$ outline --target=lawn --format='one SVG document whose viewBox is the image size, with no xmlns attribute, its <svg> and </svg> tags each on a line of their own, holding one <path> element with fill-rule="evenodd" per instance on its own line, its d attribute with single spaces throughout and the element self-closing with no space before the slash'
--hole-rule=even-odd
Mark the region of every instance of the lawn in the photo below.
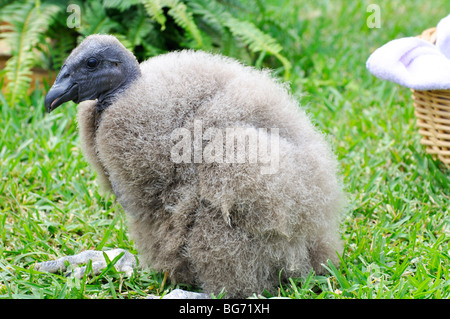
<svg viewBox="0 0 450 319">
<path fill-rule="evenodd" d="M 449 216 L 450 196 L 450 171 L 425 153 L 415 126 L 414 110 L 409 89 L 374 78 L 365 68 L 365 62 L 372 51 L 393 38 L 418 35 L 425 29 L 435 26 L 441 18 L 450 13 L 449 0 L 379 1 L 381 28 L 368 28 L 367 21 L 371 13 L 366 10 L 371 1 L 258 1 L 265 7 L 266 21 L 275 21 L 265 29 L 280 43 L 292 66 L 289 79 L 292 91 L 320 129 L 327 134 L 338 155 L 350 202 L 341 222 L 342 237 L 345 244 L 340 266 L 327 265 L 329 273 L 323 276 L 312 274 L 306 278 L 293 278 L 279 287 L 279 296 L 294 298 L 450 298 Z M 59 274 L 41 273 L 33 270 L 35 263 L 77 253 L 89 249 L 103 250 L 120 247 L 137 253 L 128 237 L 126 215 L 111 195 L 102 193 L 95 180 L 95 175 L 81 155 L 75 118 L 76 105 L 70 102 L 50 114 L 44 112 L 45 91 L 36 90 L 12 105 L 4 95 L 0 95 L 0 298 L 141 298 L 149 294 L 162 294 L 175 288 L 170 282 L 164 283 L 162 274 L 139 268 L 130 278 L 111 270 L 94 277 L 86 277 L 81 280 Z M 289 34 L 277 32 L 277 23 L 289 26 Z"/>
</svg>

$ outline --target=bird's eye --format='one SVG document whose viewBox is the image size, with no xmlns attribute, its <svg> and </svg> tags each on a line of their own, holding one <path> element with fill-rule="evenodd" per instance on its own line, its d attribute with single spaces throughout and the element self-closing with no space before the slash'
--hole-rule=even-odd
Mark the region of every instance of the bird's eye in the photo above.
<svg viewBox="0 0 450 319">
<path fill-rule="evenodd" d="M 98 64 L 98 60 L 95 58 L 89 58 L 87 61 L 87 66 L 90 68 L 95 68 Z"/>
</svg>

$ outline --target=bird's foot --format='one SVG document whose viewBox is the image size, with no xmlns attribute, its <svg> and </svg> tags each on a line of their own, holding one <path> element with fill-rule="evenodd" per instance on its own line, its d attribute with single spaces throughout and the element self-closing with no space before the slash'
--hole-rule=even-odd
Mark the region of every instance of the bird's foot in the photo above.
<svg viewBox="0 0 450 319">
<path fill-rule="evenodd" d="M 106 254 L 108 259 L 112 261 L 121 254 L 123 254 L 114 265 L 115 269 L 119 272 L 124 272 L 127 276 L 131 276 L 133 269 L 137 266 L 136 257 L 127 251 L 122 249 L 114 249 L 107 251 L 102 251 L 88 250 L 72 256 L 63 257 L 53 261 L 41 262 L 36 264 L 34 269 L 40 271 L 53 273 L 66 271 L 66 265 L 68 264 L 73 266 L 77 266 L 83 264 L 87 264 L 90 260 L 92 263 L 92 267 L 93 275 L 98 275 L 102 270 L 106 268 L 108 264 L 105 258 L 104 254 Z M 86 270 L 86 266 L 74 268 L 73 273 L 68 273 L 67 276 L 72 275 L 77 278 L 82 278 Z"/>
<path fill-rule="evenodd" d="M 92 275 L 97 275 L 108 266 L 107 260 L 105 260 L 104 254 L 106 254 L 109 260 L 112 261 L 121 254 L 123 254 L 114 265 L 115 269 L 119 272 L 124 272 L 127 276 L 131 276 L 133 270 L 137 265 L 135 256 L 127 251 L 122 249 L 114 249 L 107 251 L 103 251 L 87 250 L 75 255 L 60 258 L 53 261 L 41 262 L 36 264 L 34 269 L 38 271 L 54 273 L 59 272 L 65 272 L 67 269 L 67 265 L 73 266 L 73 271 L 66 274 L 67 277 L 72 275 L 77 278 L 82 278 L 86 271 L 86 266 L 78 267 L 74 267 L 79 265 L 86 264 L 90 261 L 92 262 Z M 174 289 L 173 291 L 162 296 L 149 295 L 146 299 L 211 299 L 211 295 L 205 293 L 201 293 L 186 291 L 179 289 Z"/>
</svg>

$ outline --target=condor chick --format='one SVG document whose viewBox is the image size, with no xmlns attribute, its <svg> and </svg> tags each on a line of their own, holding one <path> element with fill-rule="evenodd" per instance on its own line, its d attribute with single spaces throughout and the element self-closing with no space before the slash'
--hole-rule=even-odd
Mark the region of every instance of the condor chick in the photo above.
<svg viewBox="0 0 450 319">
<path fill-rule="evenodd" d="M 171 281 L 199 286 L 206 292 L 217 294 L 224 288 L 227 297 L 236 298 L 273 290 L 282 279 L 307 275 L 311 269 L 322 274 L 328 259 L 338 265 L 341 248 L 337 217 L 345 205 L 345 196 L 338 175 L 338 163 L 324 137 L 314 127 L 285 87 L 272 78 L 268 73 L 244 66 L 232 59 L 197 51 L 174 52 L 152 58 L 140 64 L 133 55 L 114 36 L 93 35 L 86 38 L 69 56 L 45 99 L 46 110 L 52 111 L 64 102 L 72 100 L 79 104 L 78 121 L 84 155 L 96 171 L 103 185 L 113 191 L 129 218 L 130 231 L 142 261 L 156 271 L 167 272 Z"/>
</svg>

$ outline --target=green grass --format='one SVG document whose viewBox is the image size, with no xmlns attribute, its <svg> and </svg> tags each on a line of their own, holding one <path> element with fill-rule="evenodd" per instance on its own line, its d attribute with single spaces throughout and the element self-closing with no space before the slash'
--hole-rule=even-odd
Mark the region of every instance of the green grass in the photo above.
<svg viewBox="0 0 450 319">
<path fill-rule="evenodd" d="M 409 90 L 395 84 L 375 79 L 365 68 L 365 60 L 374 49 L 394 38 L 417 35 L 423 30 L 433 26 L 450 11 L 450 4 L 447 0 L 379 1 L 382 22 L 381 29 L 369 29 L 366 24 L 368 1 L 266 1 L 266 16 L 260 18 L 275 22 L 266 27 L 282 45 L 292 64 L 291 86 L 294 93 L 320 129 L 327 133 L 342 163 L 342 172 L 350 198 L 350 204 L 342 219 L 342 235 L 345 245 L 340 266 L 328 265 L 328 275 L 293 279 L 279 288 L 279 295 L 296 298 L 450 298 L 449 216 L 450 196 L 449 171 L 425 153 L 415 126 L 414 112 Z M 8 105 L 1 94 L 0 129 L 0 298 L 140 298 L 149 293 L 160 294 L 175 287 L 169 283 L 162 287 L 163 275 L 149 270 L 137 270 L 131 278 L 124 278 L 122 274 L 111 271 L 93 278 L 75 279 L 61 275 L 42 273 L 33 270 L 35 262 L 53 259 L 91 249 L 125 248 L 136 254 L 128 235 L 125 214 L 111 195 L 101 195 L 95 180 L 95 175 L 85 162 L 79 148 L 75 118 L 76 106 L 70 103 L 50 114 L 44 114 L 43 92 L 36 91 L 15 105 Z"/>
</svg>

